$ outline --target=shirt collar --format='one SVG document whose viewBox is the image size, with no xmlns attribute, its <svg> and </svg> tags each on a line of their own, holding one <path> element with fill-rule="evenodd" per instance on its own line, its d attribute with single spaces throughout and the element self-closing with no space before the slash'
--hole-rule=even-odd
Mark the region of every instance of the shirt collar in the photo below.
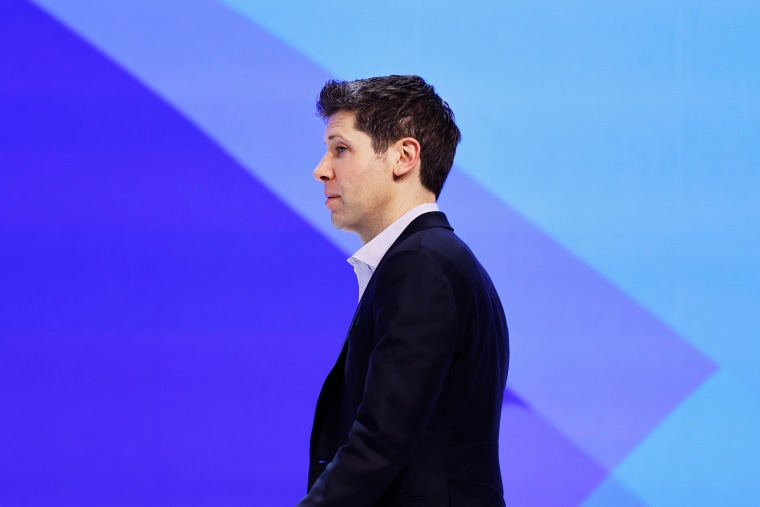
<svg viewBox="0 0 760 507">
<path fill-rule="evenodd" d="M 374 238 L 358 250 L 347 262 L 354 264 L 351 260 L 357 260 L 369 266 L 373 272 L 387 251 L 412 221 L 424 213 L 439 211 L 438 203 L 424 203 L 410 210 L 395 221 Z"/>
</svg>

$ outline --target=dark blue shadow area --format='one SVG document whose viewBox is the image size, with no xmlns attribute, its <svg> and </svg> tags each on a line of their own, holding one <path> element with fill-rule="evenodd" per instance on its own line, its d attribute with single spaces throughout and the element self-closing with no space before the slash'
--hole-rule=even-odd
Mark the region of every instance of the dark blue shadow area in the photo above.
<svg viewBox="0 0 760 507">
<path fill-rule="evenodd" d="M 341 253 L 323 239 L 185 119 L 98 52 L 25 1 L 6 0 L 0 8 L 0 336 L 0 505 L 277 505 L 296 500 L 305 488 L 308 437 L 313 408 L 326 365 L 336 356 L 354 305 L 355 281 Z"/>
</svg>

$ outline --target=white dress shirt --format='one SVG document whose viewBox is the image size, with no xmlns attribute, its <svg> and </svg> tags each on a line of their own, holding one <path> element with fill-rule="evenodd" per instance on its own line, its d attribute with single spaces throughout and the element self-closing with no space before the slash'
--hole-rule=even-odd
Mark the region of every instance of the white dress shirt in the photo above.
<svg viewBox="0 0 760 507">
<path fill-rule="evenodd" d="M 347 261 L 353 266 L 359 285 L 359 300 L 360 300 L 377 266 L 387 251 L 411 222 L 424 213 L 439 211 L 437 203 L 425 203 L 410 210 L 395 221 L 370 241 L 364 245 L 351 257 Z"/>
</svg>

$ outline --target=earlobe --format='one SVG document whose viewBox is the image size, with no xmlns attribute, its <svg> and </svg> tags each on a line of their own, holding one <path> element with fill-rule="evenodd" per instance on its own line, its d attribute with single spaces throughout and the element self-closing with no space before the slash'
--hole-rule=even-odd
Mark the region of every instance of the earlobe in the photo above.
<svg viewBox="0 0 760 507">
<path fill-rule="evenodd" d="M 413 170 L 419 163 L 420 159 L 420 144 L 416 139 L 409 137 L 400 140 L 396 143 L 398 152 L 398 158 L 394 167 L 394 176 L 398 178 L 402 177 Z"/>
</svg>

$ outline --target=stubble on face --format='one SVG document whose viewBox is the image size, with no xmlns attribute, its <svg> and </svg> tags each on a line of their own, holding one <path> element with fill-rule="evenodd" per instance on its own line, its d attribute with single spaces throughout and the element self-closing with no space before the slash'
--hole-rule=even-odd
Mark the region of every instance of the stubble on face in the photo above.
<svg viewBox="0 0 760 507">
<path fill-rule="evenodd" d="M 389 164 L 387 152 L 379 155 L 375 153 L 369 136 L 355 128 L 353 113 L 339 112 L 329 117 L 325 134 L 327 152 L 314 173 L 315 177 L 324 183 L 324 191 L 327 198 L 326 205 L 331 212 L 331 222 L 337 229 L 358 233 L 363 243 L 367 242 L 389 225 L 387 218 L 391 196 L 392 169 Z"/>
</svg>

